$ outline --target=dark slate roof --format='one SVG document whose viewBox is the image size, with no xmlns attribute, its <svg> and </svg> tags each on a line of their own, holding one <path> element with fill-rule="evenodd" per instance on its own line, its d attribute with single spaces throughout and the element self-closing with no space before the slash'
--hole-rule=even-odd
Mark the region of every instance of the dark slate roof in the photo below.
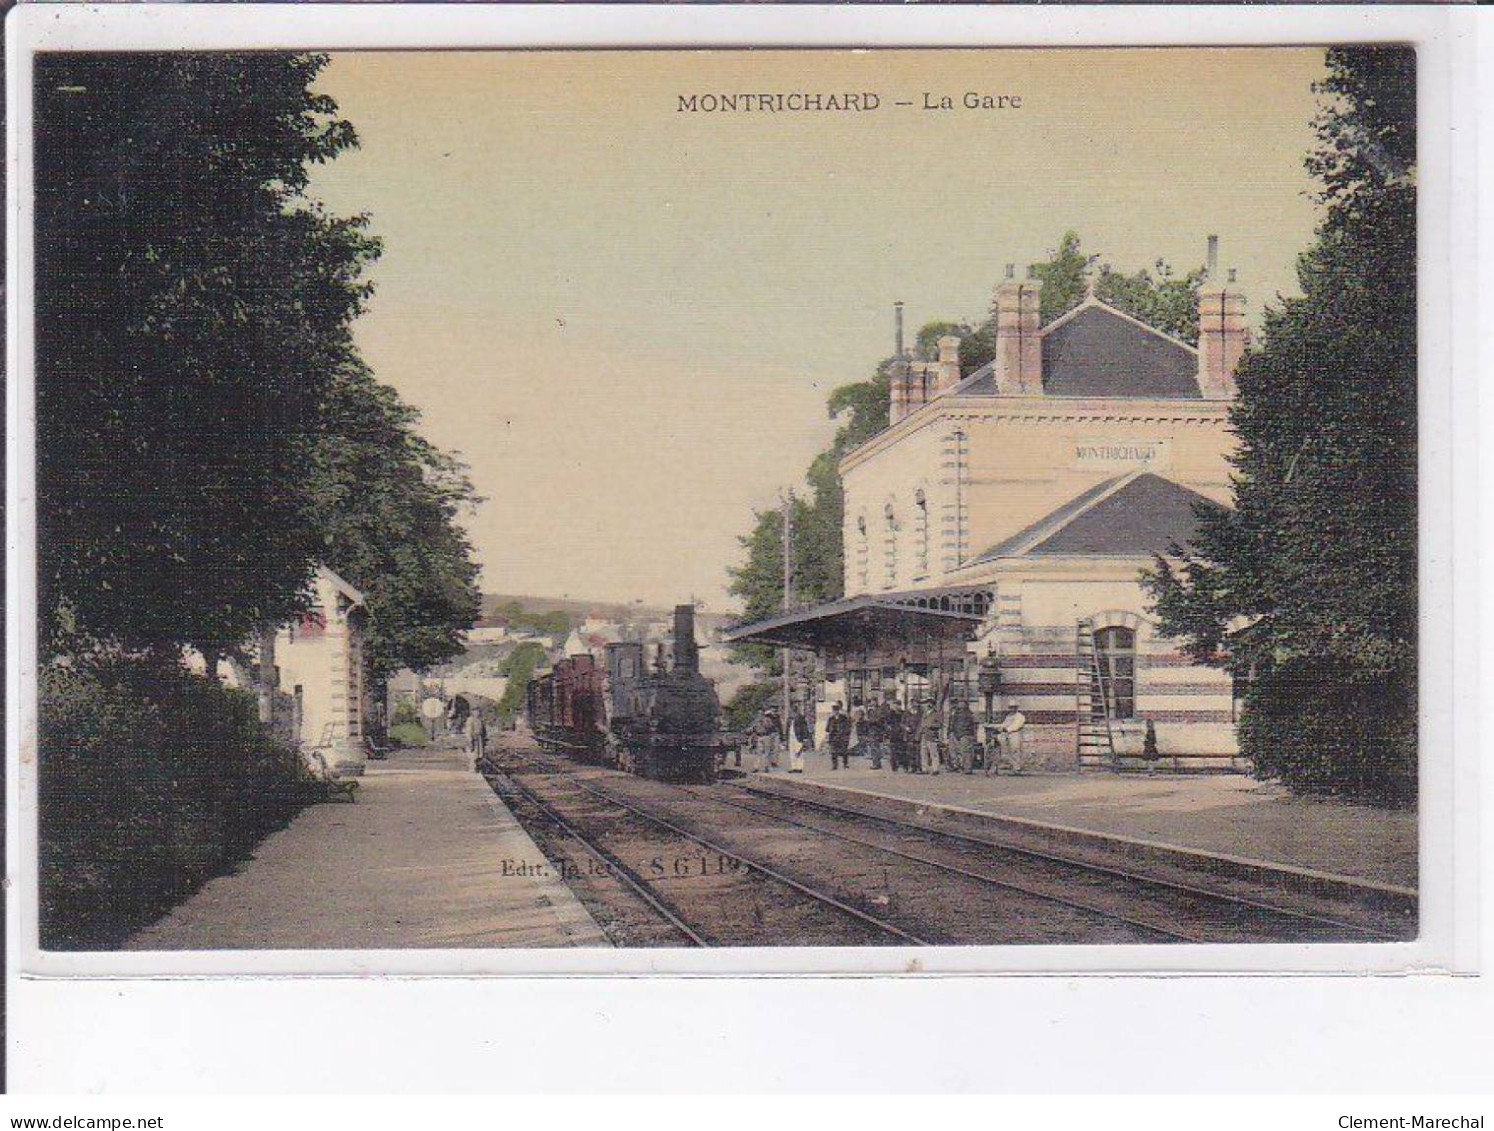
<svg viewBox="0 0 1494 1131">
<path fill-rule="evenodd" d="M 978 564 L 1011 555 L 1046 530 L 1056 532 L 1061 526 L 1094 500 L 1113 488 L 1125 475 L 1105 480 L 1076 497 L 1054 511 L 986 550 L 969 564 Z"/>
<path fill-rule="evenodd" d="M 1099 303 L 1089 303 L 1050 325 L 1042 337 L 1044 394 L 1057 396 L 1201 398 L 1197 377 L 1197 356 L 1194 350 Z"/>
<path fill-rule="evenodd" d="M 967 377 L 952 391 L 954 395 L 989 396 L 997 395 L 994 374 L 994 362 L 989 362 L 974 371 Z"/>
<path fill-rule="evenodd" d="M 1197 354 L 1192 348 L 1119 312 L 1093 298 L 1049 325 L 1043 332 L 1043 382 L 1045 395 L 1119 398 L 1130 397 L 1201 398 L 1197 380 Z M 957 395 L 997 396 L 993 362 L 974 370 L 953 392 Z"/>
<path fill-rule="evenodd" d="M 1112 478 L 1095 486 L 1017 534 L 986 551 L 973 564 L 1022 553 L 1026 556 L 1079 555 L 1146 557 L 1167 552 L 1172 545 L 1189 542 L 1197 530 L 1195 504 L 1216 505 L 1201 494 L 1150 472 Z M 1021 549 L 1035 538 L 1042 539 L 1025 551 Z"/>
</svg>

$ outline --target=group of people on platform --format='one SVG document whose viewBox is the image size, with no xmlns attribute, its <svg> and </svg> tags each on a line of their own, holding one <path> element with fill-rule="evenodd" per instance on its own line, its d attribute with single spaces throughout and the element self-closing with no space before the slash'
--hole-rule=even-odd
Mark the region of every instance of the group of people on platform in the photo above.
<svg viewBox="0 0 1494 1131">
<path fill-rule="evenodd" d="M 802 708 L 797 706 L 791 710 L 788 722 L 784 723 L 777 708 L 768 704 L 759 712 L 750 729 L 751 742 L 758 772 L 767 772 L 780 766 L 780 752 L 787 752 L 788 772 L 804 772 L 804 754 L 815 749 L 814 727 L 807 719 Z"/>
<path fill-rule="evenodd" d="M 1024 767 L 1023 748 L 1024 716 L 1014 701 L 999 720 L 979 723 L 966 700 L 954 697 L 946 710 L 940 710 L 932 695 L 905 709 L 892 699 L 864 704 L 857 698 L 848 714 L 841 703 L 836 701 L 826 722 L 825 741 L 833 770 L 849 769 L 851 756 L 868 757 L 870 769 L 932 774 L 947 772 L 970 774 L 980 770 L 989 775 L 1003 771 L 1020 773 Z M 804 772 L 804 753 L 815 750 L 815 729 L 801 706 L 794 706 L 785 724 L 776 706 L 768 705 L 760 710 L 749 731 L 756 772 L 767 772 L 780 767 L 782 753 L 787 752 L 787 772 Z"/>
</svg>

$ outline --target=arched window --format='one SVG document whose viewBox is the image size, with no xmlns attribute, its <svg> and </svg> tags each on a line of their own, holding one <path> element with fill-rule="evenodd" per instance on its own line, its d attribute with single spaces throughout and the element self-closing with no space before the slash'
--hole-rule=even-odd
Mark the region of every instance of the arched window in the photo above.
<svg viewBox="0 0 1494 1131">
<path fill-rule="evenodd" d="M 1127 720 L 1135 718 L 1135 630 L 1122 626 L 1114 626 L 1101 629 L 1095 633 L 1095 643 L 1099 661 L 1094 690 L 1097 700 L 1102 696 L 1111 720 Z"/>
</svg>

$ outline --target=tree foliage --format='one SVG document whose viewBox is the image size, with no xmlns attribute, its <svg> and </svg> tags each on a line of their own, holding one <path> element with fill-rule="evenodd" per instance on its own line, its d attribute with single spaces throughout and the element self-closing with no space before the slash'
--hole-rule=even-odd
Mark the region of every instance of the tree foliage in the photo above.
<svg viewBox="0 0 1494 1131">
<path fill-rule="evenodd" d="M 831 392 L 826 405 L 831 418 L 843 420 L 828 449 L 814 458 L 805 476 L 809 495 L 790 495 L 791 561 L 795 605 L 809 605 L 838 599 L 843 593 L 842 530 L 844 503 L 837 467 L 843 456 L 881 431 L 888 419 L 890 394 L 889 369 L 893 359 L 884 360 L 871 380 L 841 385 Z M 743 564 L 729 568 L 729 592 L 741 599 L 745 620 L 762 620 L 783 610 L 783 512 L 775 507 L 755 512 L 753 529 L 739 540 L 746 554 Z M 759 644 L 736 647 L 738 659 L 774 673 L 780 670 L 776 650 Z"/>
<path fill-rule="evenodd" d="M 353 347 L 351 327 L 372 291 L 364 273 L 380 250 L 363 217 L 333 217 L 306 194 L 310 168 L 357 145 L 353 128 L 311 84 L 327 60 L 319 56 L 267 53 L 42 56 L 37 67 L 38 493 L 40 607 L 49 651 L 77 653 L 97 646 L 170 655 L 187 645 L 209 654 L 227 653 L 300 607 L 315 563 L 325 562 L 368 595 L 368 653 L 376 676 L 396 666 L 424 667 L 455 654 L 476 610 L 475 567 L 457 516 L 475 501 L 462 467 L 417 436 L 417 414 L 366 370 Z"/>
<path fill-rule="evenodd" d="M 1151 270 L 1143 269 L 1133 274 L 1119 272 L 1107 264 L 1101 267 L 1093 289 L 1097 298 L 1174 337 L 1193 345 L 1197 345 L 1199 325 L 1199 288 L 1206 274 L 1201 267 L 1179 276 L 1165 260 L 1158 259 Z"/>
<path fill-rule="evenodd" d="M 321 560 L 362 591 L 366 599 L 365 655 L 371 685 L 403 666 L 421 671 L 463 652 L 464 634 L 476 618 L 481 603 L 472 548 L 457 520 L 478 501 L 462 464 L 429 444 L 415 431 L 420 415 L 360 365 L 352 364 L 336 375 L 322 408 L 320 432 L 307 465 Z"/>
<path fill-rule="evenodd" d="M 1088 290 L 1090 273 L 1100 256 L 1083 251 L 1079 235 L 1071 229 L 1063 235 L 1058 246 L 1047 260 L 1029 265 L 1030 274 L 1043 284 L 1040 296 L 1040 320 L 1045 325 L 1081 304 Z"/>
<path fill-rule="evenodd" d="M 189 673 L 181 662 L 184 647 L 219 657 L 304 607 L 314 565 L 325 561 L 368 595 L 367 648 L 375 677 L 397 663 L 420 667 L 453 654 L 476 611 L 475 568 L 456 516 L 474 500 L 462 467 L 418 438 L 415 413 L 361 366 L 350 332 L 371 291 L 364 273 L 379 251 L 363 217 L 332 217 L 306 195 L 309 169 L 357 144 L 353 129 L 311 85 L 326 60 L 316 55 L 220 53 L 39 55 L 36 70 L 37 441 L 38 589 L 44 663 L 39 714 L 42 922 L 48 946 L 112 944 L 235 858 L 315 793 L 301 757 L 275 740 L 253 695 Z"/>
<path fill-rule="evenodd" d="M 1147 578 L 1164 631 L 1179 637 L 1192 655 L 1252 677 L 1240 731 L 1242 747 L 1262 775 L 1281 777 L 1296 788 L 1402 803 L 1415 797 L 1417 564 L 1416 421 L 1415 56 L 1409 48 L 1331 49 L 1315 127 L 1318 141 L 1306 164 L 1321 180 L 1324 214 L 1314 243 L 1298 262 L 1302 294 L 1267 311 L 1260 348 L 1248 354 L 1236 374 L 1240 394 L 1230 417 L 1238 438 L 1234 509 L 1208 513 L 1195 541 L 1170 561 L 1161 559 Z"/>
<path fill-rule="evenodd" d="M 502 666 L 502 673 L 507 680 L 503 694 L 497 705 L 498 719 L 505 724 L 523 709 L 525 701 L 525 691 L 535 672 L 545 664 L 547 656 L 544 648 L 533 642 L 525 642 L 517 647 L 505 660 Z"/>
<path fill-rule="evenodd" d="M 500 620 L 511 628 L 543 635 L 565 635 L 572 626 L 572 617 L 563 610 L 535 611 L 527 610 L 519 601 L 509 601 L 497 607 L 490 617 Z"/>
<path fill-rule="evenodd" d="M 742 685 L 723 709 L 724 725 L 728 731 L 746 734 L 757 716 L 764 706 L 774 703 L 781 687 L 776 681 L 770 679 L 752 682 Z"/>
<path fill-rule="evenodd" d="M 39 595 L 45 635 L 53 648 L 80 637 L 135 648 L 186 643 L 215 654 L 235 646 L 257 626 L 285 618 L 303 592 L 318 545 L 300 476 L 331 376 L 352 358 L 350 326 L 370 293 L 363 271 L 379 250 L 360 217 L 333 218 L 305 196 L 309 168 L 355 145 L 354 129 L 308 86 L 325 60 L 315 56 L 217 54 L 42 55 L 36 73 L 37 394 Z"/>
<path fill-rule="evenodd" d="M 1151 267 L 1128 274 L 1101 260 L 1101 254 L 1085 252 L 1078 232 L 1067 231 L 1048 260 L 1030 265 L 1030 275 L 1044 283 L 1040 298 L 1040 320 L 1045 326 L 1078 306 L 1091 290 L 1098 299 L 1170 335 L 1196 345 L 1198 335 L 1198 290 L 1205 274 L 1201 267 L 1180 275 L 1164 260 L 1159 257 Z M 994 324 L 988 323 L 994 341 Z"/>
<path fill-rule="evenodd" d="M 202 882 L 248 854 L 254 844 L 317 796 L 303 761 L 260 725 L 255 697 L 155 662 L 115 658 L 86 667 L 46 663 L 38 673 L 38 713 L 43 769 L 38 781 L 38 912 L 42 945 L 50 949 L 110 949 L 184 898 Z"/>
</svg>

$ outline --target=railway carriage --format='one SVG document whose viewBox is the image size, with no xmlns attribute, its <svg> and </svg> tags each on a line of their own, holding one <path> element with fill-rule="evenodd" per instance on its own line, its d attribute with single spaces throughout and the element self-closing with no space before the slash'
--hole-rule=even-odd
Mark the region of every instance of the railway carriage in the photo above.
<svg viewBox="0 0 1494 1131">
<path fill-rule="evenodd" d="M 540 744 L 546 748 L 590 760 L 601 761 L 606 754 L 607 736 L 601 701 L 601 671 L 590 656 L 573 656 L 561 660 L 549 671 L 531 681 L 526 690 L 526 713 L 532 730 Z"/>
</svg>

